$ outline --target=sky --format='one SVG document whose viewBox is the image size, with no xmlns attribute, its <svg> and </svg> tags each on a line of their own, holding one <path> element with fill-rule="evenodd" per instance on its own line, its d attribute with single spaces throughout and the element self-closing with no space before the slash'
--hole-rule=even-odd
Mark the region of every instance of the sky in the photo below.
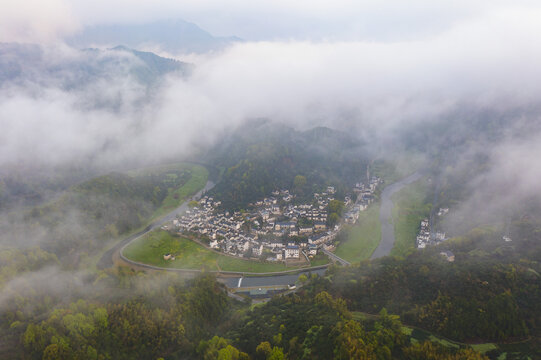
<svg viewBox="0 0 541 360">
<path fill-rule="evenodd" d="M 508 8 L 530 9 L 539 7 L 538 2 L 529 0 L 506 1 L 502 0 L 482 0 L 472 1 L 462 0 L 448 1 L 412 0 L 407 2 L 398 0 L 373 1 L 367 0 L 339 0 L 333 1 L 309 0 L 287 1 L 258 1 L 236 0 L 229 1 L 199 0 L 178 1 L 174 0 L 90 0 L 26 0 L 18 1 L 15 6 L 11 0 L 1 0 L 0 5 L 0 41 L 22 41 L 35 42 L 50 41 L 76 32 L 89 25 L 110 24 L 133 24 L 150 22 L 167 18 L 179 18 L 193 22 L 215 35 L 222 36 L 238 36 L 249 41 L 292 40 L 331 41 L 398 41 L 422 39 L 434 36 L 462 23 L 474 20 Z"/>
</svg>

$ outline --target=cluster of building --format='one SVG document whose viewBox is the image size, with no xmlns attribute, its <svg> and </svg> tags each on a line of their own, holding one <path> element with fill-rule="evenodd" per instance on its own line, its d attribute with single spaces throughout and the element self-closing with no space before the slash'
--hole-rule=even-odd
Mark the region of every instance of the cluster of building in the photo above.
<svg viewBox="0 0 541 360">
<path fill-rule="evenodd" d="M 430 224 L 429 220 L 425 218 L 421 221 L 419 233 L 417 234 L 416 241 L 416 247 L 421 249 L 426 247 L 426 246 L 438 244 L 446 240 L 445 232 L 431 232 Z M 449 212 L 449 208 L 440 208 L 437 215 L 442 216 Z"/>
<path fill-rule="evenodd" d="M 335 199 L 336 189 L 330 185 L 322 192 L 313 194 L 312 202 L 307 204 L 295 204 L 295 196 L 286 189 L 273 191 L 271 196 L 250 205 L 248 212 L 232 212 L 219 210 L 220 202 L 208 196 L 201 197 L 198 206 L 191 209 L 172 223 L 180 233 L 192 233 L 202 240 L 207 242 L 209 247 L 233 256 L 261 258 L 270 261 L 283 261 L 289 259 L 298 259 L 302 256 L 309 257 L 317 254 L 319 248 L 330 244 L 341 229 L 341 222 L 328 228 L 328 204 Z M 357 199 L 345 196 L 343 221 L 355 224 L 360 214 L 374 200 L 374 193 L 381 180 L 375 177 L 366 185 L 359 183 L 353 189 Z"/>
</svg>

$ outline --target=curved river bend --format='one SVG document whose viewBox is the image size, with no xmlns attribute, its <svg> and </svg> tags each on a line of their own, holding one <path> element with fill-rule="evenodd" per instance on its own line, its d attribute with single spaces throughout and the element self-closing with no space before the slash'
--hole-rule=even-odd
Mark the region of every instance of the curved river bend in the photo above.
<svg viewBox="0 0 541 360">
<path fill-rule="evenodd" d="M 394 226 L 391 221 L 392 217 L 392 210 L 394 205 L 391 199 L 392 195 L 400 190 L 404 187 L 420 179 L 422 175 L 417 172 L 401 180 L 386 187 L 383 191 L 381 197 L 380 217 L 381 227 L 381 240 L 378 247 L 374 252 L 371 257 L 373 259 L 388 255 L 393 247 L 395 239 L 394 234 Z M 242 283 L 242 287 L 249 286 L 282 285 L 294 283 L 301 273 L 315 273 L 321 276 L 325 273 L 326 269 L 312 270 L 300 271 L 294 274 L 289 274 L 269 276 L 255 276 L 243 277 Z M 119 250 L 135 238 L 139 237 L 151 230 L 157 228 L 167 221 L 171 220 L 180 212 L 186 210 L 188 201 L 181 205 L 181 206 L 148 227 L 140 233 L 136 234 L 122 242 L 106 253 L 102 260 L 106 259 L 112 262 L 110 253 Z M 219 279 L 229 287 L 235 287 L 239 282 L 240 276 L 236 277 L 230 277 Z M 198 198 L 203 192 L 212 188 L 215 184 L 209 181 L 203 190 L 202 190 L 192 198 Z"/>
<path fill-rule="evenodd" d="M 381 233 L 382 237 L 378 247 L 373 253 L 371 258 L 374 259 L 388 255 L 393 247 L 395 239 L 394 234 L 394 226 L 391 222 L 392 216 L 392 210 L 394 205 L 391 199 L 392 195 L 399 191 L 406 186 L 420 179 L 422 175 L 419 171 L 386 187 L 383 191 L 381 197 L 380 219 L 381 225 Z M 307 271 L 289 275 L 264 276 L 244 277 L 242 281 L 242 286 L 257 286 L 294 284 L 301 273 L 315 273 L 321 276 L 325 273 L 326 269 L 319 270 Z M 236 287 L 240 277 L 233 277 L 221 279 L 228 287 Z"/>
</svg>

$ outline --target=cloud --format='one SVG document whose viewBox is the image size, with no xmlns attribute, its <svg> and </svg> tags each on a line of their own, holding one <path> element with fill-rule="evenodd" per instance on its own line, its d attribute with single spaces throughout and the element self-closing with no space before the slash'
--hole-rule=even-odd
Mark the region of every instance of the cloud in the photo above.
<svg viewBox="0 0 541 360">
<path fill-rule="evenodd" d="M 66 0 L 49 0 L 45 2 L 38 0 L 23 0 L 14 2 L 7 0 L 2 0 L 0 3 L 0 42 L 30 42 L 47 43 L 53 41 L 57 41 L 59 37 L 70 33 L 78 29 L 80 23 L 74 17 L 73 9 Z"/>
<path fill-rule="evenodd" d="M 227 129 L 236 126 L 249 118 L 266 117 L 302 128 L 321 125 L 348 129 L 362 133 L 367 129 L 377 136 L 385 137 L 401 128 L 424 121 L 440 119 L 465 105 L 480 108 L 489 107 L 503 111 L 539 102 L 541 95 L 541 74 L 536 70 L 541 58 L 541 44 L 535 37 L 541 30 L 541 11 L 512 8 L 492 12 L 485 16 L 462 23 L 439 35 L 416 41 L 387 42 L 283 41 L 240 43 L 220 53 L 190 58 L 197 63 L 193 75 L 187 79 L 172 75 L 161 86 L 149 88 L 138 84 L 130 74 L 130 63 L 116 75 L 118 68 L 110 67 L 96 80 L 80 79 L 68 70 L 47 76 L 37 72 L 22 84 L 3 87 L 0 103 L 0 120 L 4 130 L 0 136 L 0 163 L 28 160 L 56 163 L 90 158 L 109 163 L 121 163 L 130 159 L 160 160 L 168 157 L 188 156 L 195 146 L 210 143 Z M 73 58 L 84 58 L 85 54 L 60 48 L 50 50 L 46 58 L 55 69 L 73 69 Z M 79 86 L 66 88 L 59 79 L 71 77 L 80 82 Z"/>
<path fill-rule="evenodd" d="M 95 0 L 90 2 L 85 0 L 51 0 L 46 2 L 35 0 L 22 0 L 15 3 L 4 0 L 0 2 L 0 41 L 45 42 L 71 34 L 86 26 L 123 23 L 128 24 L 146 23 L 167 18 L 179 18 L 194 22 L 215 35 L 235 35 L 250 41 L 286 40 L 290 39 L 312 41 L 383 41 L 390 42 L 425 39 L 444 32 L 457 25 L 484 16 L 490 12 L 509 7 L 509 2 L 504 0 L 481 0 L 473 2 L 465 0 L 443 1 L 414 0 L 406 2 L 395 0 L 376 1 L 364 0 L 311 1 L 307 0 L 292 1 L 259 1 L 235 0 L 226 2 L 214 0 Z M 534 9 L 540 6 L 533 0 L 515 0 L 512 5 L 526 9 Z"/>
<path fill-rule="evenodd" d="M 75 0 L 71 2 L 83 24 L 90 25 L 105 23 L 141 23 L 166 18 L 180 18 L 194 22 L 216 35 L 236 35 L 250 41 L 295 39 L 300 40 L 308 40 L 357 41 L 361 40 L 380 41 L 397 41 L 424 38 L 443 32 L 457 24 L 483 15 L 494 9 L 507 6 L 508 2 L 501 0 L 481 0 L 473 2 L 465 0 L 453 1 L 439 1 L 415 0 L 406 2 L 393 0 L 379 1 L 362 0 L 312 1 L 306 0 L 292 1 L 257 1 L 235 0 L 226 2 L 214 0 L 161 0 L 155 1 L 141 0 L 93 1 Z M 534 1 L 526 0 L 514 1 L 515 6 L 531 7 L 536 5 Z"/>
</svg>

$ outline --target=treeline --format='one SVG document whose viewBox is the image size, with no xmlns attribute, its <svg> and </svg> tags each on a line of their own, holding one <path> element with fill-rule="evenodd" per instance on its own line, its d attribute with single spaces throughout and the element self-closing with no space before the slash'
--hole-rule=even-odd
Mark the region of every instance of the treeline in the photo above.
<svg viewBox="0 0 541 360">
<path fill-rule="evenodd" d="M 128 173 L 113 173 L 95 178 L 72 187 L 56 199 L 40 206 L 35 207 L 25 213 L 22 219 L 18 218 L 3 224 L 5 231 L 11 233 L 14 239 L 9 243 L 32 243 L 33 239 L 38 240 L 43 249 L 57 255 L 65 265 L 76 267 L 82 258 L 103 246 L 102 240 L 107 240 L 129 232 L 143 225 L 163 203 L 173 190 L 179 188 L 191 178 L 190 166 L 175 166 L 148 172 Z"/>
<path fill-rule="evenodd" d="M 25 249 L 9 248 L 11 249 L 0 249 L 0 290 L 5 283 L 17 275 L 25 272 L 38 270 L 45 266 L 60 265 L 56 255 L 43 250 L 36 246 Z"/>
<path fill-rule="evenodd" d="M 376 313 L 383 308 L 400 315 L 406 323 L 426 329 L 455 340 L 464 341 L 514 341 L 524 339 L 531 335 L 538 336 L 541 332 L 541 277 L 540 255 L 541 245 L 537 235 L 541 226 L 530 222 L 515 223 L 513 244 L 509 245 L 504 242 L 499 231 L 478 229 L 461 238 L 453 239 L 439 246 L 417 251 L 404 258 L 388 257 L 346 268 L 334 268 L 329 279 L 318 280 L 313 286 L 318 290 L 323 289 L 344 299 L 353 310 Z M 439 252 L 450 250 L 455 254 L 455 262 L 448 262 Z"/>
<path fill-rule="evenodd" d="M 381 310 L 377 319 L 359 321 L 354 319 L 343 299 L 335 298 L 325 291 L 317 292 L 314 297 L 310 292 L 301 291 L 297 294 L 274 299 L 264 306 L 258 307 L 250 312 L 239 327 L 228 334 L 239 346 L 255 359 L 419 359 L 487 359 L 469 348 L 450 350 L 430 342 L 419 344 L 414 343 L 405 332 L 398 316 L 388 314 L 385 308 Z M 261 342 L 262 338 L 268 340 Z"/>
<path fill-rule="evenodd" d="M 111 296 L 102 285 L 91 285 L 95 295 L 63 305 L 55 306 L 49 303 L 49 308 L 43 309 L 38 313 L 28 311 L 25 307 L 13 308 L 9 314 L 2 314 L 5 324 L 10 328 L 2 330 L 18 334 L 18 342 L 13 344 L 13 355 L 17 354 L 24 359 L 155 359 L 159 357 L 189 358 L 196 352 L 200 339 L 209 338 L 221 321 L 231 313 L 230 303 L 222 285 L 209 276 L 204 276 L 192 281 L 185 283 L 177 278 L 165 278 L 157 276 L 147 280 L 133 279 L 134 274 L 117 274 L 120 278 L 113 281 L 129 281 L 129 291 L 118 290 L 122 295 L 118 297 Z M 138 290 L 135 286 L 144 287 Z"/>
<path fill-rule="evenodd" d="M 230 209 L 243 209 L 249 203 L 260 200 L 276 189 L 288 189 L 294 192 L 298 201 L 311 201 L 313 193 L 320 191 L 329 185 L 337 187 L 338 197 L 343 196 L 351 190 L 351 185 L 365 178 L 367 160 L 363 151 L 362 143 L 346 134 L 326 128 L 317 128 L 304 132 L 300 132 L 288 127 L 273 123 L 262 121 L 248 124 L 227 137 L 211 151 L 212 155 L 208 161 L 224 169 L 221 180 L 210 193 L 222 201 L 224 207 Z"/>
<path fill-rule="evenodd" d="M 348 309 L 346 301 L 332 296 L 327 291 L 319 291 L 314 295 L 309 291 L 301 291 L 296 294 L 272 299 L 269 303 L 252 308 L 247 304 L 239 302 L 228 297 L 223 286 L 210 275 L 203 275 L 185 282 L 175 275 L 146 275 L 120 269 L 92 280 L 87 289 L 79 288 L 79 294 L 68 299 L 59 294 L 45 302 L 39 307 L 28 307 L 24 301 L 10 304 L 9 311 L 2 308 L 0 332 L 4 340 L 0 350 L 0 355 L 8 358 L 35 359 L 261 359 L 487 359 L 468 348 L 450 349 L 428 342 L 420 344 L 411 341 L 397 316 L 388 314 L 384 308 L 374 320 L 357 320 Z M 43 294 L 30 294 L 32 303 L 42 296 L 55 296 Z"/>
</svg>

